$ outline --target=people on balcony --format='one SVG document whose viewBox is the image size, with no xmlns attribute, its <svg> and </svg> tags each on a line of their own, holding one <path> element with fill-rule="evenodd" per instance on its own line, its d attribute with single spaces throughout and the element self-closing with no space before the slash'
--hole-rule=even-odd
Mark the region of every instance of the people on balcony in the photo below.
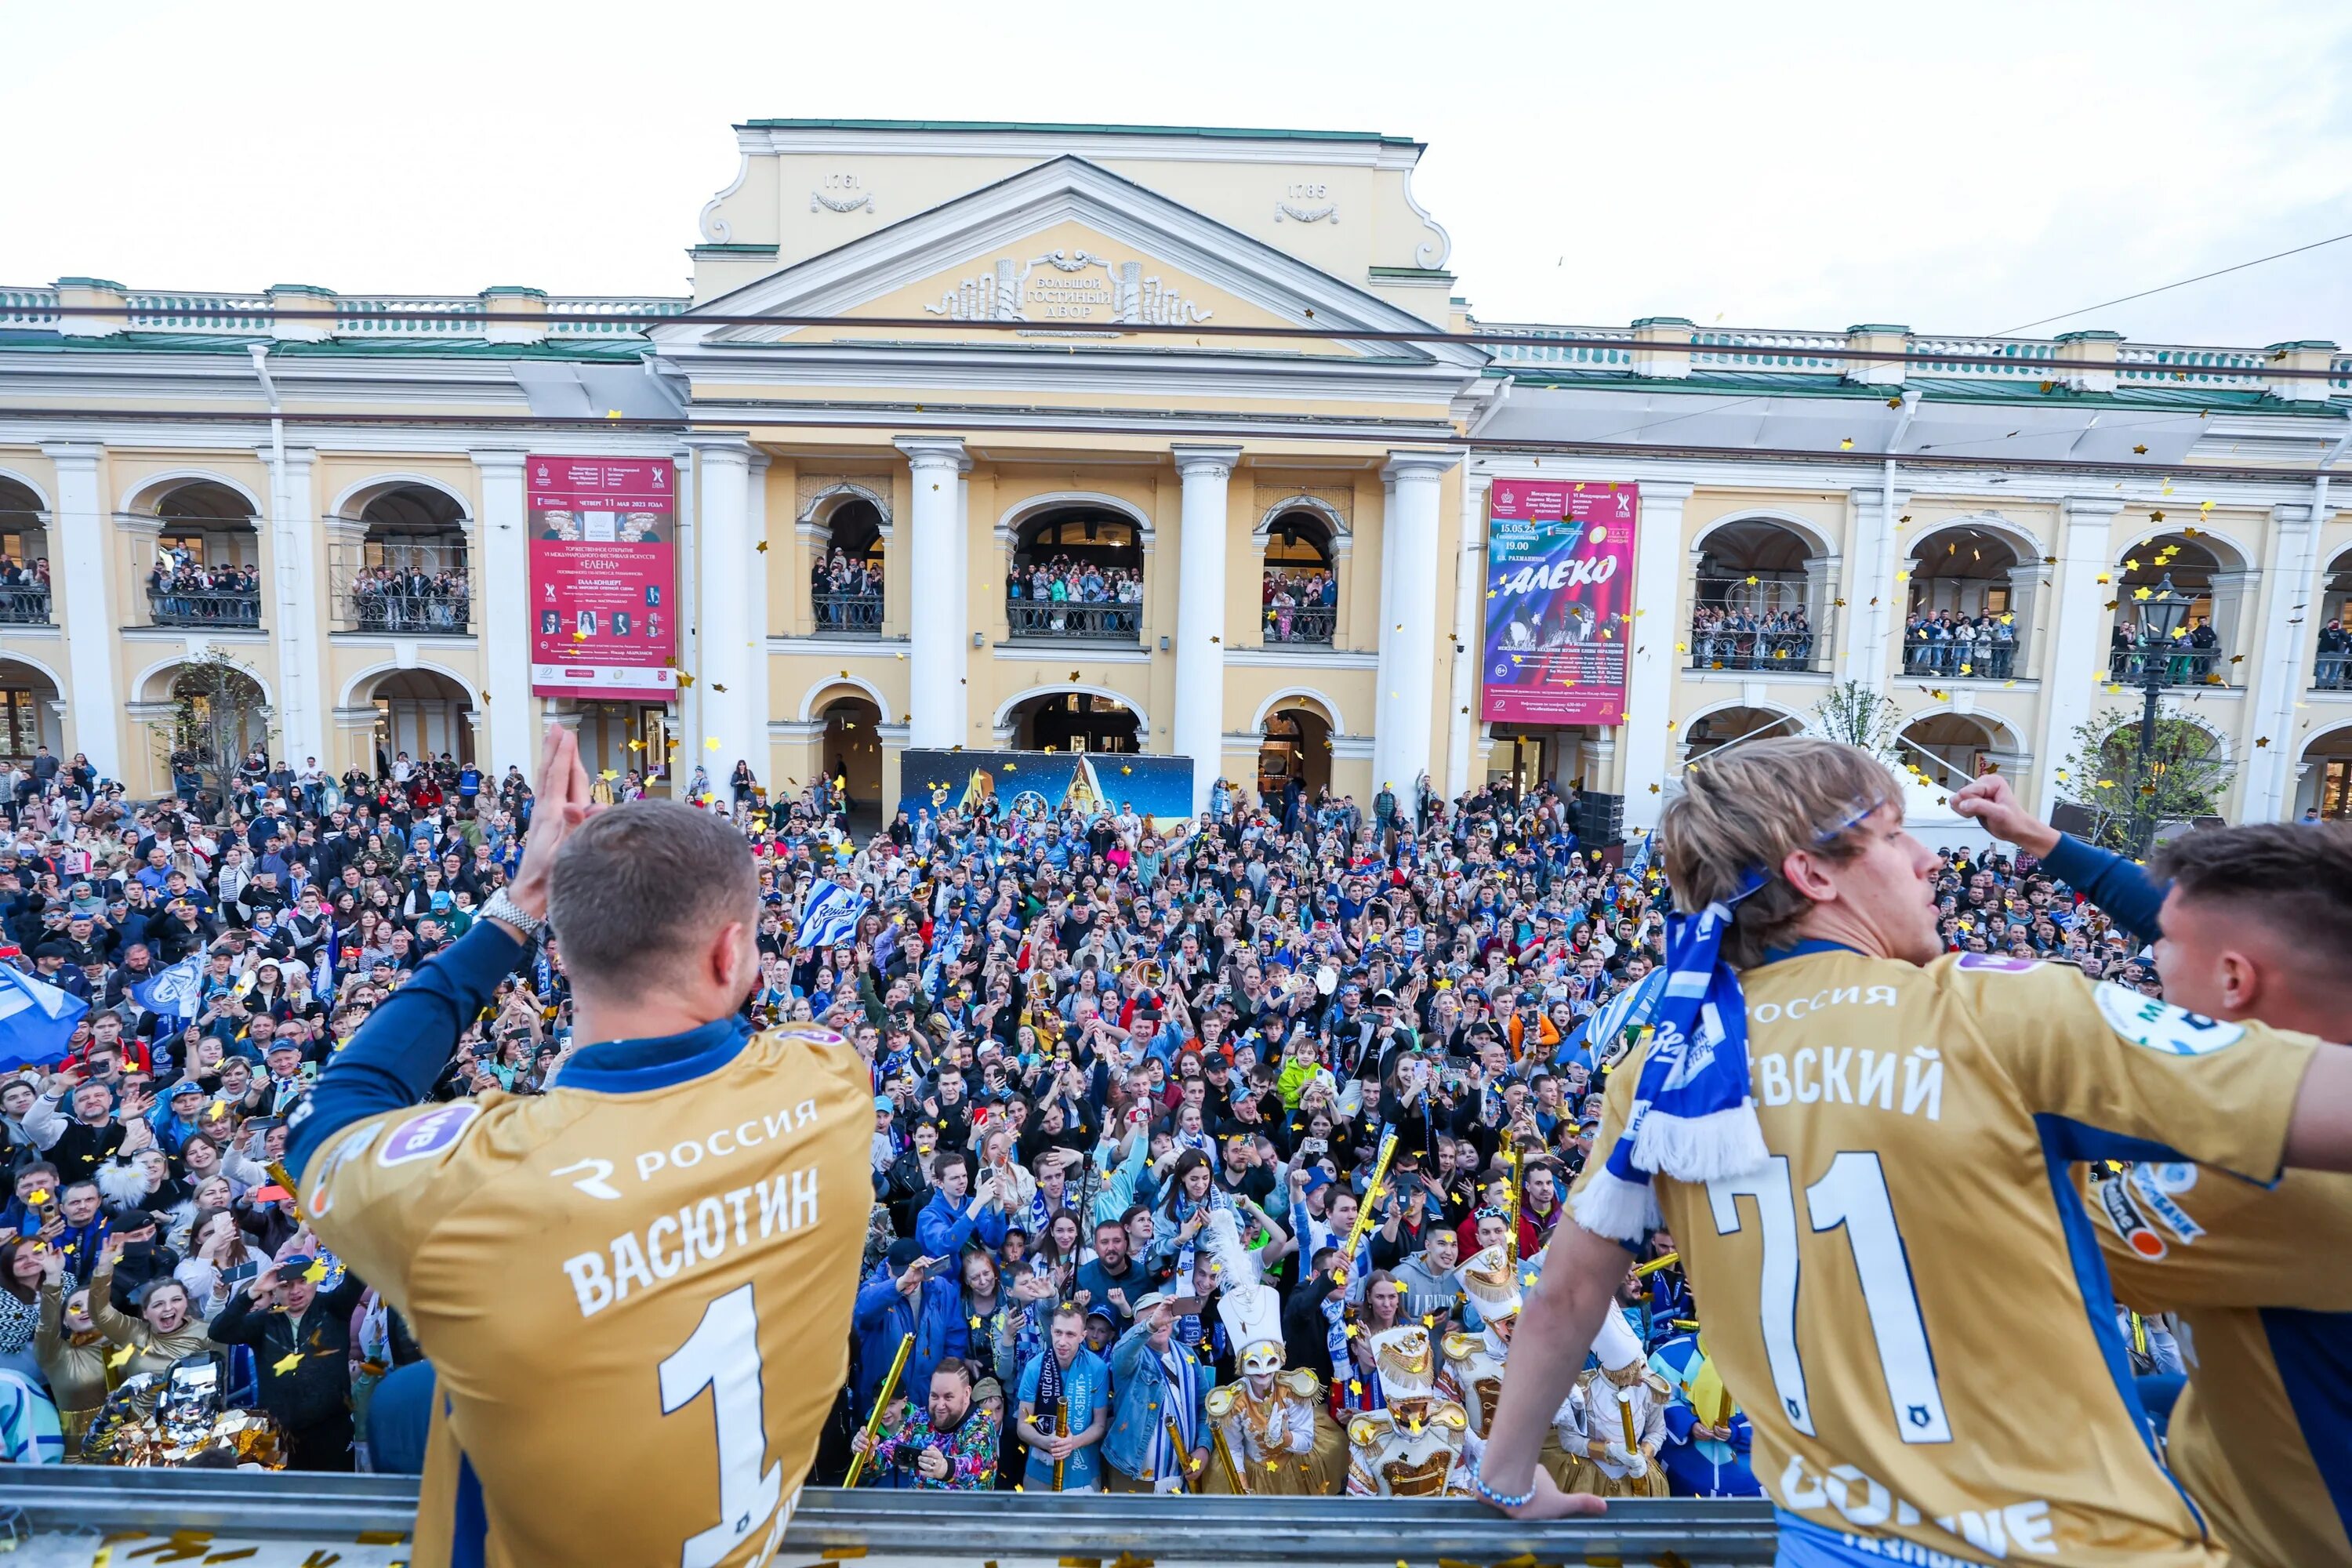
<svg viewBox="0 0 2352 1568">
<path fill-rule="evenodd" d="M 2341 689 L 2344 685 L 2347 661 L 2352 659 L 2352 631 L 2347 631 L 2340 618 L 2331 618 L 2318 634 L 2315 684 L 2325 689 Z"/>
<path fill-rule="evenodd" d="M 0 561 L 0 621 L 42 625 L 50 619 L 50 568 L 47 559 L 21 561 L 12 556 Z"/>
<path fill-rule="evenodd" d="M 818 631 L 878 632 L 881 625 L 884 587 L 881 565 L 877 562 L 852 558 L 836 547 L 828 557 L 820 559 L 812 571 L 812 595 Z"/>
<path fill-rule="evenodd" d="M 1016 563 L 1007 574 L 1007 598 L 1015 633 L 1134 634 L 1139 625 L 1143 585 L 1140 573 L 1058 554 L 1024 565 Z"/>
<path fill-rule="evenodd" d="M 1803 610 L 1791 608 L 1760 612 L 1701 604 L 1695 611 L 1691 651 L 1694 668 L 1809 668 L 1814 647 L 1814 632 Z"/>
<path fill-rule="evenodd" d="M 2013 616 L 1937 611 L 1910 615 L 1904 634 L 1904 668 L 1906 674 L 1960 678 L 2009 679 L 2013 673 L 2018 643 Z"/>
<path fill-rule="evenodd" d="M 2168 637 L 2152 624 L 2119 621 L 2111 633 L 2110 678 L 2119 681 L 2145 682 L 2153 674 L 2161 685 L 2212 684 L 2224 679 L 2219 669 L 2220 638 L 2209 621 L 2201 618 Z"/>
<path fill-rule="evenodd" d="M 1270 569 L 1264 573 L 1263 590 L 1265 640 L 1270 643 L 1328 643 L 1332 641 L 1338 595 L 1336 576 L 1328 570 L 1299 571 Z"/>
<path fill-rule="evenodd" d="M 386 567 L 362 569 L 352 585 L 352 610 L 360 629 L 369 631 L 415 632 L 460 632 L 469 627 L 470 589 L 467 574 L 462 567 L 428 572 L 419 566 Z"/>
<path fill-rule="evenodd" d="M 205 565 L 187 552 L 166 546 L 161 549 L 146 583 L 152 616 L 165 624 L 258 625 L 259 600 L 258 570 L 240 565 Z"/>
</svg>

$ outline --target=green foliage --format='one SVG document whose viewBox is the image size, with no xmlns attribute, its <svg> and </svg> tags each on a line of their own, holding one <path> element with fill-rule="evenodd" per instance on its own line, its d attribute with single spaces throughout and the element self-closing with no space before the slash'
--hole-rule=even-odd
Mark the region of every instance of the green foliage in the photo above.
<svg viewBox="0 0 2352 1568">
<path fill-rule="evenodd" d="M 247 666 L 214 649 L 183 663 L 173 677 L 171 713 L 149 722 L 166 768 L 194 770 L 223 822 L 226 822 L 236 773 L 247 752 L 257 746 L 267 747 L 272 736 L 266 694 Z"/>
<path fill-rule="evenodd" d="M 1903 721 L 1901 710 L 1892 699 L 1857 680 L 1847 680 L 1832 689 L 1814 709 L 1813 731 L 1823 737 L 1862 748 L 1883 760 L 1894 763 Z"/>
<path fill-rule="evenodd" d="M 2159 713 L 2148 755 L 2140 755 L 2140 720 L 2128 712 L 2110 709 L 2075 728 L 2074 749 L 2057 780 L 2063 797 L 2094 813 L 2093 842 L 2125 854 L 2143 855 L 2160 826 L 2218 814 L 2229 776 L 2215 733 L 2195 720 Z"/>
</svg>

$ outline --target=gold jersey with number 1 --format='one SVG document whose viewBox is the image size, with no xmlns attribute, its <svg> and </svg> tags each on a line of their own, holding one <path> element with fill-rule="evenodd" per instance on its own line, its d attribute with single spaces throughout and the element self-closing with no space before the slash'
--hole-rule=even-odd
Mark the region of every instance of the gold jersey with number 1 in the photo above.
<svg viewBox="0 0 2352 1568">
<path fill-rule="evenodd" d="M 810 1025 L 751 1035 L 731 1017 L 669 1043 L 683 1053 L 597 1068 L 583 1052 L 544 1096 L 478 1098 L 376 1115 L 331 1133 L 305 1173 L 301 1207 L 323 1242 L 404 1314 L 434 1362 L 438 1384 L 413 1561 L 417 1568 L 535 1568 L 572 1563 L 633 1568 L 747 1568 L 773 1555 L 846 1366 L 849 1322 L 870 1203 L 868 1080 L 862 1061 L 838 1035 Z"/>
<path fill-rule="evenodd" d="M 2293 1102 L 2316 1042 L 2253 1025 L 2216 1024 L 2062 968 L 1986 955 L 1951 955 L 1922 967 L 1813 942 L 1745 973 L 1750 1079 L 1769 1161 L 1753 1175 L 1696 1186 L 1659 1177 L 1656 1201 L 1678 1244 L 1716 1366 L 1754 1426 L 1754 1473 L 1784 1513 L 1784 1533 L 1820 1541 L 1843 1561 L 2031 1561 L 2084 1568 L 2218 1568 L 2226 1555 L 2154 1453 L 2131 1382 L 2095 1233 L 2079 1201 L 2068 1164 L 2126 1147 L 2167 1150 L 2263 1182 L 2277 1176 Z M 1598 1149 L 1613 1143 L 1633 1100 L 1639 1062 L 1612 1075 Z"/>
</svg>

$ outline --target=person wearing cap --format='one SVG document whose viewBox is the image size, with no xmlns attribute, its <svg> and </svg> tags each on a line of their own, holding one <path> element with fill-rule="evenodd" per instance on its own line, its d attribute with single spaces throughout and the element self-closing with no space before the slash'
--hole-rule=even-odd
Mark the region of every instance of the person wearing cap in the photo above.
<svg viewBox="0 0 2352 1568">
<path fill-rule="evenodd" d="M 1204 1402 L 1214 1375 L 1197 1352 L 1176 1339 L 1173 1299 L 1155 1289 L 1135 1301 L 1134 1323 L 1120 1335 L 1110 1355 L 1114 1396 L 1109 1429 L 1103 1444 L 1106 1489 L 1116 1492 L 1173 1492 L 1199 1490 L 1209 1456 Z"/>
<path fill-rule="evenodd" d="M 202 1085 L 192 1079 L 183 1079 L 173 1086 L 162 1103 L 150 1111 L 146 1118 L 156 1146 L 170 1152 L 181 1149 L 190 1138 L 201 1131 L 201 1114 L 207 1097 Z"/>
</svg>

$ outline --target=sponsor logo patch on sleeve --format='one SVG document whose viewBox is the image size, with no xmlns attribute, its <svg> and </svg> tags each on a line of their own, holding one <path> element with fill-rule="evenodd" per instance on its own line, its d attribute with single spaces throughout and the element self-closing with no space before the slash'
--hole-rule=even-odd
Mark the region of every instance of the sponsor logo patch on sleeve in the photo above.
<svg viewBox="0 0 2352 1568">
<path fill-rule="evenodd" d="M 2040 967 L 2040 961 L 2003 954 L 1967 952 L 1960 955 L 1956 963 L 1956 968 L 1968 971 L 2009 973 L 2025 973 Z"/>
<path fill-rule="evenodd" d="M 479 1106 L 467 1102 L 458 1102 L 437 1108 L 404 1122 L 384 1142 L 376 1158 L 379 1165 L 388 1168 L 436 1154 L 452 1145 L 479 1112 Z"/>
<path fill-rule="evenodd" d="M 2151 1050 L 2181 1057 L 2198 1057 L 2216 1053 L 2236 1044 L 2245 1034 L 2244 1026 L 2198 1015 L 2106 981 L 2097 985 L 2095 994 L 2100 1012 L 2116 1033 L 2131 1043 Z"/>
</svg>

